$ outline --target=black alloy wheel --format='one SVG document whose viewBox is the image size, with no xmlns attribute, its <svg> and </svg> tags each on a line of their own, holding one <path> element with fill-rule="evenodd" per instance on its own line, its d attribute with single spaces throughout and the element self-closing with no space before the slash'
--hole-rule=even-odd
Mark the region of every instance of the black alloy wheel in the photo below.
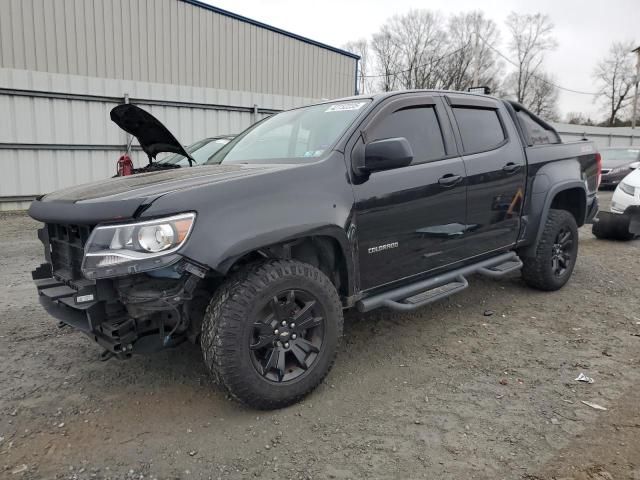
<svg viewBox="0 0 640 480">
<path fill-rule="evenodd" d="M 275 295 L 260 311 L 253 324 L 253 330 L 250 340 L 251 360 L 256 371 L 266 379 L 275 382 L 286 382 L 297 379 L 312 367 L 322 350 L 325 330 L 324 325 L 326 313 L 314 295 L 304 290 L 290 289 Z"/>
<path fill-rule="evenodd" d="M 577 259 L 579 246 L 576 220 L 572 213 L 565 210 L 555 209 L 550 209 L 534 252 L 525 252 L 520 256 L 523 262 L 522 275 L 523 280 L 530 286 L 537 289 L 547 291 L 554 291 L 563 287 L 571 277 Z"/>
<path fill-rule="evenodd" d="M 215 380 L 236 399 L 254 408 L 265 409 L 281 408 L 298 401 L 319 385 L 326 376 L 334 363 L 343 330 L 342 304 L 337 290 L 327 275 L 312 265 L 293 260 L 270 259 L 259 263 L 249 264 L 233 273 L 216 291 L 211 299 L 202 322 L 201 347 L 205 363 Z"/>
<path fill-rule="evenodd" d="M 556 236 L 552 249 L 552 253 L 551 260 L 553 273 L 558 277 L 562 277 L 567 271 L 573 259 L 574 243 L 573 233 L 569 227 L 563 226 Z"/>
</svg>

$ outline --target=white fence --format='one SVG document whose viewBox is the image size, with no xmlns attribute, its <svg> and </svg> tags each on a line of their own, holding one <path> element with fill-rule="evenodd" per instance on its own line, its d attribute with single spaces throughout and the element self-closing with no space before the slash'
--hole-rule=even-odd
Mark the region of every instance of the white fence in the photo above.
<svg viewBox="0 0 640 480">
<path fill-rule="evenodd" d="M 598 147 L 638 146 L 640 146 L 640 129 L 632 129 L 628 127 L 601 127 L 554 123 L 553 125 L 559 133 L 564 141 L 566 142 L 579 140 L 583 138 L 587 138 L 595 142 Z"/>
</svg>

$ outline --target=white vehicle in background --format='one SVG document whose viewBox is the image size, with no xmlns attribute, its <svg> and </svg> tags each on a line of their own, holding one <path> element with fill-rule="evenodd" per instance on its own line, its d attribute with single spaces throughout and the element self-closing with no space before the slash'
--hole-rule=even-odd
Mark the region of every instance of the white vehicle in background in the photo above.
<svg viewBox="0 0 640 480">
<path fill-rule="evenodd" d="M 615 190 L 612 198 L 610 210 L 613 213 L 622 214 L 629 206 L 640 206 L 640 169 L 636 169 L 624 177 Z"/>
</svg>

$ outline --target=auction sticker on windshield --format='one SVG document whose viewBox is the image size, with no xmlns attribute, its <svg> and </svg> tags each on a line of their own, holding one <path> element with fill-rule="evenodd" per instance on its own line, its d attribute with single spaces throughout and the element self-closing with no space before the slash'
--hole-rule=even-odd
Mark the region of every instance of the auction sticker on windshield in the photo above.
<svg viewBox="0 0 640 480">
<path fill-rule="evenodd" d="M 331 112 L 338 112 L 343 111 L 358 110 L 368 103 L 366 102 L 348 102 L 350 103 L 335 104 L 326 109 L 324 113 Z"/>
</svg>

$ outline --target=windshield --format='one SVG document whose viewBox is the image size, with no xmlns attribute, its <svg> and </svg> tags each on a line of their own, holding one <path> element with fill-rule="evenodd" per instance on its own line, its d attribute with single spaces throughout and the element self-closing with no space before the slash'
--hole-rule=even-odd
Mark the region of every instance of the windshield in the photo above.
<svg viewBox="0 0 640 480">
<path fill-rule="evenodd" d="M 280 113 L 267 118 L 242 133 L 222 149 L 207 162 L 208 164 L 221 163 L 225 164 L 240 163 L 300 163 L 314 161 L 331 149 L 340 136 L 364 109 L 371 100 L 361 100 L 321 104 Z"/>
<path fill-rule="evenodd" d="M 607 168 L 616 168 L 638 160 L 640 153 L 640 149 L 603 149 L 601 152 L 603 166 Z"/>
<path fill-rule="evenodd" d="M 200 165 L 206 163 L 211 157 L 215 153 L 232 140 L 229 138 L 207 138 L 191 144 L 184 149 L 194 158 L 196 164 Z M 187 158 L 179 154 L 175 153 L 158 160 L 158 163 L 171 164 L 176 164 L 182 166 L 188 166 L 189 164 Z"/>
</svg>

